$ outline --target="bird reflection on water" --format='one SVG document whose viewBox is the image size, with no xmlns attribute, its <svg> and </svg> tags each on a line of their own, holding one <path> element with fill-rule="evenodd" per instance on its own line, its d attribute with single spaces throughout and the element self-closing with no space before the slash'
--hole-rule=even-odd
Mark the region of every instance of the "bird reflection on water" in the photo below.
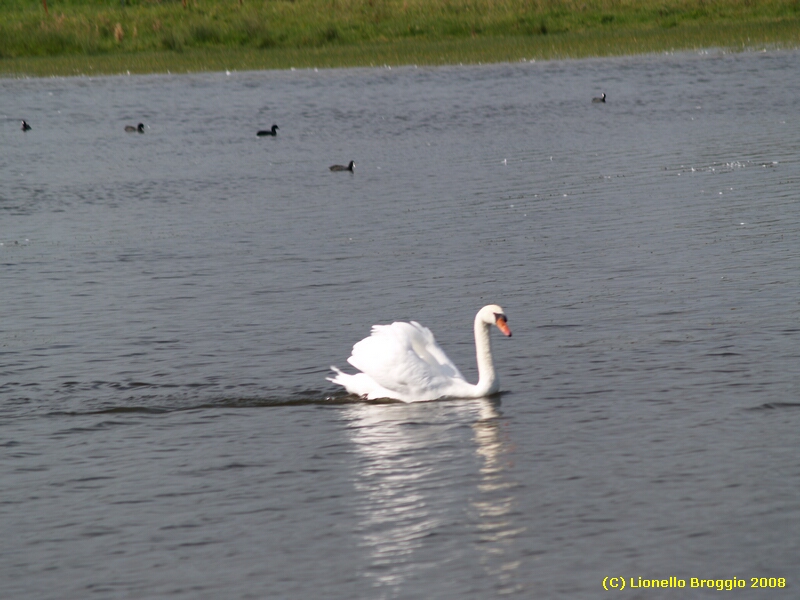
<svg viewBox="0 0 800 600">
<path fill-rule="evenodd" d="M 514 554 L 514 537 L 525 531 L 516 503 L 515 492 L 518 486 L 508 471 L 510 441 L 502 429 L 502 418 L 495 401 L 487 399 L 410 404 L 357 403 L 347 409 L 351 439 L 356 449 L 354 485 L 358 497 L 357 510 L 363 515 L 358 530 L 362 546 L 369 554 L 369 568 L 365 574 L 376 588 L 395 589 L 411 585 L 429 569 L 441 569 L 450 552 L 463 552 L 465 541 L 479 554 L 484 573 L 449 573 L 450 577 L 482 577 L 481 585 L 498 592 L 519 591 L 519 561 Z"/>
<path fill-rule="evenodd" d="M 480 471 L 481 478 L 478 488 L 480 493 L 471 503 L 478 515 L 477 526 L 485 553 L 482 563 L 489 576 L 496 578 L 500 587 L 499 592 L 505 594 L 521 591 L 522 587 L 515 575 L 521 564 L 518 556 L 513 553 L 513 539 L 523 534 L 527 529 L 517 511 L 516 491 L 520 484 L 510 476 L 511 460 L 509 456 L 511 445 L 508 434 L 503 431 L 501 414 L 496 404 L 488 400 L 480 400 L 480 418 L 472 425 L 476 447 L 475 452 L 483 461 Z"/>
</svg>

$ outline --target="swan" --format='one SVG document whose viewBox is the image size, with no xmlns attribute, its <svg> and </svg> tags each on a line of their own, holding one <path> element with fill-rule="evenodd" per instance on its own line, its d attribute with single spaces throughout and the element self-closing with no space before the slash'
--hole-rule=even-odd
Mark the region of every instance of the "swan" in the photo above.
<svg viewBox="0 0 800 600">
<path fill-rule="evenodd" d="M 277 134 L 277 130 L 280 128 L 275 124 L 273 124 L 270 130 L 260 130 L 257 132 L 257 136 L 262 137 L 267 136 L 271 136 L 275 137 Z"/>
<path fill-rule="evenodd" d="M 347 166 L 339 165 L 333 165 L 328 168 L 332 171 L 347 171 L 354 172 L 355 163 L 351 160 Z"/>
<path fill-rule="evenodd" d="M 595 103 L 605 103 L 606 101 L 606 95 L 604 92 L 600 97 L 596 97 L 592 98 L 592 102 Z"/>
<path fill-rule="evenodd" d="M 480 309 L 474 318 L 474 332 L 479 378 L 476 385 L 469 384 L 436 342 L 431 331 L 416 322 L 395 322 L 390 325 L 373 325 L 370 336 L 354 344 L 348 362 L 362 372 L 348 375 L 333 365 L 331 369 L 337 374 L 326 379 L 345 388 L 348 392 L 368 399 L 389 398 L 407 402 L 427 401 L 443 398 L 480 398 L 496 393 L 499 389 L 499 381 L 491 354 L 490 327 L 495 324 L 505 336 L 512 336 L 504 311 L 499 305 L 487 305 Z"/>
<path fill-rule="evenodd" d="M 139 123 L 138 126 L 134 127 L 135 126 L 129 125 L 125 126 L 125 131 L 130 133 L 137 132 L 141 134 L 145 133 L 143 123 Z"/>
</svg>

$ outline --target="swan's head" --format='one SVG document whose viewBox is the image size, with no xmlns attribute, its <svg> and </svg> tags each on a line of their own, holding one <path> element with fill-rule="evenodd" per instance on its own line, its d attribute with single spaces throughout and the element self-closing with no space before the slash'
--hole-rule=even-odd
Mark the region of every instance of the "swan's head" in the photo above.
<svg viewBox="0 0 800 600">
<path fill-rule="evenodd" d="M 476 319 L 487 325 L 496 325 L 501 332 L 507 337 L 511 337 L 512 333 L 508 326 L 505 311 L 498 305 L 486 305 L 478 313 Z"/>
</svg>

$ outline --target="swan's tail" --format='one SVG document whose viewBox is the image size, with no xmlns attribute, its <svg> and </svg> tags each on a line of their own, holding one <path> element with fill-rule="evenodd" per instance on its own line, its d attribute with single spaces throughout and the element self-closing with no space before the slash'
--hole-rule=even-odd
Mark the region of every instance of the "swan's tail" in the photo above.
<svg viewBox="0 0 800 600">
<path fill-rule="evenodd" d="M 364 373 L 349 374 L 342 371 L 333 365 L 331 368 L 336 374 L 332 377 L 325 378 L 331 382 L 342 386 L 351 394 L 370 399 L 390 397 L 390 393 L 382 388 L 372 380 L 369 376 Z"/>
<path fill-rule="evenodd" d="M 348 375 L 343 372 L 335 366 L 330 366 L 331 370 L 335 372 L 335 376 L 330 377 L 326 377 L 326 380 L 336 384 L 341 385 L 347 387 L 345 382 Z"/>
</svg>

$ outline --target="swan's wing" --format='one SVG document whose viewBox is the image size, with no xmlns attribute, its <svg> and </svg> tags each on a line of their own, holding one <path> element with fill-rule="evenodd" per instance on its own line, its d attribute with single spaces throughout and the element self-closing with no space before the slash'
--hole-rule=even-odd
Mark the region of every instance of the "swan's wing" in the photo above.
<svg viewBox="0 0 800 600">
<path fill-rule="evenodd" d="M 453 380 L 464 380 L 462 374 L 437 344 L 430 330 L 416 323 L 396 322 L 390 325 L 377 325 L 373 327 L 371 335 L 355 344 L 348 362 L 367 375 L 381 387 L 396 392 L 391 397 L 417 397 L 422 395 L 435 397 L 438 390 L 443 389 L 452 384 Z"/>
<path fill-rule="evenodd" d="M 427 328 L 414 321 L 410 323 L 416 330 L 419 335 L 412 338 L 413 348 L 419 357 L 434 368 L 443 375 L 449 378 L 464 379 L 462 374 L 437 343 L 431 331 Z"/>
</svg>

